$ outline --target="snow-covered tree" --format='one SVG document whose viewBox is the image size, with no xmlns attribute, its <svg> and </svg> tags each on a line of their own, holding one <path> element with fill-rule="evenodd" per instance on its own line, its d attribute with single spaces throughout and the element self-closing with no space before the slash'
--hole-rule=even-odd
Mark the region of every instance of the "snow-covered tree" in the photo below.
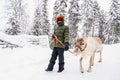
<svg viewBox="0 0 120 80">
<path fill-rule="evenodd" d="M 39 36 L 40 35 L 48 35 L 49 33 L 50 28 L 50 24 L 48 18 L 47 4 L 47 1 L 49 0 L 41 0 L 38 4 L 38 5 L 35 12 L 34 22 L 33 25 L 34 23 L 32 30 L 33 35 Z"/>
<path fill-rule="evenodd" d="M 83 36 L 86 36 L 99 37 L 104 41 L 104 33 L 102 32 L 106 32 L 104 30 L 106 25 L 106 21 L 104 11 L 101 11 L 99 6 L 97 2 L 98 1 L 94 1 L 94 2 L 90 0 L 84 0 L 83 5 L 82 3 L 82 7 L 83 13 L 82 11 L 83 17 L 83 28 L 82 26 L 83 32 Z"/>
<path fill-rule="evenodd" d="M 118 1 L 119 0 L 112 0 L 112 3 L 110 7 L 109 14 L 109 19 L 107 23 L 108 23 L 107 26 L 108 26 L 107 30 L 106 39 L 106 43 L 111 44 L 119 42 L 120 34 L 120 5 Z"/>
<path fill-rule="evenodd" d="M 105 14 L 103 10 L 101 11 L 99 6 L 96 0 L 95 2 L 94 0 L 93 5 L 93 26 L 92 24 L 93 27 L 92 32 L 92 36 L 99 37 L 103 40 L 104 43 L 104 33 L 103 33 L 105 29 L 106 25 L 106 23 Z"/>
<path fill-rule="evenodd" d="M 99 27 L 100 23 L 100 9 L 96 0 L 94 3 L 93 1 L 93 11 L 92 16 L 93 14 L 93 19 L 92 32 L 92 36 L 94 36 L 98 37 L 99 35 L 100 25 Z M 102 26 L 101 25 L 101 27 L 102 27 Z"/>
<path fill-rule="evenodd" d="M 40 19 L 41 18 L 40 13 L 41 13 L 39 8 L 40 8 L 38 5 L 35 11 L 35 12 L 34 16 L 35 14 L 34 18 L 33 27 L 31 30 L 32 34 L 38 36 L 42 34 L 42 29 L 40 28 L 41 24 Z"/>
<path fill-rule="evenodd" d="M 69 31 L 70 43 L 72 48 L 74 44 L 74 40 L 77 36 L 78 27 L 78 23 L 79 23 L 81 19 L 79 18 L 81 18 L 80 9 L 78 2 L 80 0 L 71 0 L 70 3 L 70 7 L 68 11 L 68 16 L 69 14 L 68 19 Z"/>
<path fill-rule="evenodd" d="M 7 25 L 8 23 L 8 30 L 7 28 L 5 32 L 12 35 L 16 35 L 21 33 L 25 33 L 26 32 L 26 28 L 28 24 L 28 17 L 25 11 L 25 5 L 26 5 L 24 1 L 22 0 L 7 0 L 7 6 L 6 4 L 7 10 L 6 9 L 8 20 Z"/>
<path fill-rule="evenodd" d="M 54 5 L 53 14 L 52 25 L 54 26 L 56 23 L 56 17 L 57 15 L 61 15 L 64 16 L 64 19 L 66 23 L 66 19 L 67 15 L 66 16 L 67 10 L 66 11 L 67 7 L 67 0 L 56 0 Z"/>
<path fill-rule="evenodd" d="M 106 18 L 106 13 L 102 10 L 101 12 L 100 10 L 100 14 L 99 21 L 100 19 L 99 24 L 99 34 L 98 36 L 101 40 L 102 38 L 103 43 L 105 43 L 106 35 L 105 37 L 107 28 L 106 20 L 107 16 Z"/>
<path fill-rule="evenodd" d="M 83 36 L 92 36 L 92 33 L 93 27 L 92 27 L 94 19 L 93 16 L 93 2 L 90 0 L 83 0 L 83 3 L 81 4 L 82 14 L 83 14 L 82 17 L 83 26 L 82 27 L 83 32 Z"/>
<path fill-rule="evenodd" d="M 43 34 L 41 35 L 48 35 L 49 34 L 50 26 L 51 26 L 48 19 L 48 15 L 47 6 L 47 1 L 49 0 L 42 0 L 43 3 L 42 6 L 43 4 L 42 9 L 42 14 L 41 12 L 42 19 L 41 17 L 42 21 L 42 28 Z"/>
</svg>

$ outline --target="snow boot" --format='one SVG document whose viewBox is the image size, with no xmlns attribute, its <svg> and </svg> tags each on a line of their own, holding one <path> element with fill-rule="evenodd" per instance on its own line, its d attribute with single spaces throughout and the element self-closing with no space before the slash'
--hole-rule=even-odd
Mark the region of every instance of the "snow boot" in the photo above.
<svg viewBox="0 0 120 80">
<path fill-rule="evenodd" d="M 59 73 L 63 71 L 65 69 L 63 68 L 61 69 L 59 69 L 58 72 Z"/>
<path fill-rule="evenodd" d="M 48 68 L 44 70 L 46 71 L 49 72 L 47 71 L 51 71 L 53 70 Z"/>
<path fill-rule="evenodd" d="M 49 64 L 47 69 L 44 70 L 46 71 L 52 71 L 53 69 L 53 65 Z"/>
<path fill-rule="evenodd" d="M 60 65 L 59 66 L 58 72 L 62 72 L 64 69 L 64 64 Z"/>
</svg>

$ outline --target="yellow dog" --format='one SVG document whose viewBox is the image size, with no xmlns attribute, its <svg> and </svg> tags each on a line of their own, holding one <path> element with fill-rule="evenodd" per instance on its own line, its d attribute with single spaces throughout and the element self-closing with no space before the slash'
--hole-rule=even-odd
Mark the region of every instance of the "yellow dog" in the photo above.
<svg viewBox="0 0 120 80">
<path fill-rule="evenodd" d="M 80 63 L 80 70 L 82 74 L 84 71 L 82 64 L 83 57 L 84 58 L 88 56 L 90 56 L 89 66 L 87 72 L 91 72 L 92 71 L 92 67 L 90 67 L 94 65 L 94 57 L 96 52 L 99 52 L 100 53 L 100 57 L 99 62 L 102 62 L 102 40 L 100 38 L 96 37 L 85 37 L 81 38 L 77 38 L 75 42 L 75 48 L 73 53 L 76 54 L 74 53 L 79 54 L 81 54 Z"/>
</svg>

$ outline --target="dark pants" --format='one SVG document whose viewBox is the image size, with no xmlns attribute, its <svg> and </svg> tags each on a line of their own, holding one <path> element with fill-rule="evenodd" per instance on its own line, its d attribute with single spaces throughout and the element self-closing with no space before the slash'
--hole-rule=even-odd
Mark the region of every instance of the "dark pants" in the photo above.
<svg viewBox="0 0 120 80">
<path fill-rule="evenodd" d="M 61 48 L 54 47 L 51 57 L 50 62 L 48 66 L 48 69 L 52 70 L 54 66 L 55 62 L 57 58 L 58 55 L 59 63 L 59 70 L 64 69 L 64 50 L 65 49 Z"/>
</svg>

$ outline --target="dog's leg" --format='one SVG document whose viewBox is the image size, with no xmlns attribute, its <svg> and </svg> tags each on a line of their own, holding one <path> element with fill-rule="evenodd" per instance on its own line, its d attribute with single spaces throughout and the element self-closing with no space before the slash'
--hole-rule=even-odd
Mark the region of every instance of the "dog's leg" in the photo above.
<svg viewBox="0 0 120 80">
<path fill-rule="evenodd" d="M 94 51 L 93 55 L 92 59 L 93 57 L 92 62 L 92 67 L 94 64 L 95 53 Z"/>
<path fill-rule="evenodd" d="M 83 58 L 81 56 L 80 61 L 80 69 L 81 73 L 84 73 L 84 68 L 83 70 L 82 62 Z"/>
<path fill-rule="evenodd" d="M 99 62 L 102 62 L 102 51 L 100 51 L 100 57 Z"/>
<path fill-rule="evenodd" d="M 89 67 L 87 71 L 87 72 L 91 72 L 92 70 L 92 66 L 91 68 L 93 60 L 93 56 L 91 56 L 90 59 L 89 63 Z"/>
</svg>

